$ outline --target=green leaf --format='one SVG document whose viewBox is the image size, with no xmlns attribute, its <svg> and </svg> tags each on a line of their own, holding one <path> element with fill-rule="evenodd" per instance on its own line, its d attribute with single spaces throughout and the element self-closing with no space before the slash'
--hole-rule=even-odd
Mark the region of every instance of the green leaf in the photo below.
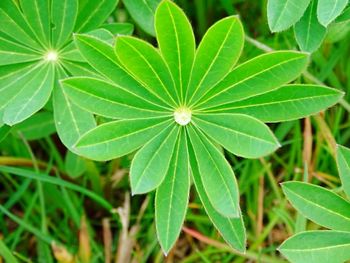
<svg viewBox="0 0 350 263">
<path fill-rule="evenodd" d="M 134 21 L 147 33 L 155 37 L 154 20 L 154 14 L 157 7 L 161 0 L 145 0 L 141 1 L 135 0 L 123 0 L 123 2 Z"/>
<path fill-rule="evenodd" d="M 31 28 L 38 39 L 43 46 L 48 47 L 50 43 L 51 31 L 50 27 L 51 23 L 50 18 L 50 7 L 51 1 L 47 0 L 20 0 L 20 4 L 25 18 L 28 24 Z"/>
<path fill-rule="evenodd" d="M 323 86 L 313 85 L 294 84 L 292 85 L 287 85 L 266 93 L 219 107 L 208 109 L 208 112 L 238 113 L 252 116 L 264 122 L 277 122 L 298 119 L 309 116 L 326 109 L 338 102 L 343 95 L 343 92 Z"/>
<path fill-rule="evenodd" d="M 170 164 L 169 169 L 161 185 L 157 188 L 155 200 L 155 220 L 158 239 L 165 254 L 167 254 L 173 246 L 180 234 L 181 229 L 186 213 L 189 197 L 190 184 L 189 165 L 186 137 L 185 129 L 181 129 Z"/>
<path fill-rule="evenodd" d="M 300 21 L 295 24 L 294 30 L 296 39 L 299 46 L 301 50 L 306 51 L 311 53 L 317 50 L 325 37 L 327 31 L 325 27 L 320 24 L 317 18 L 316 12 L 317 12 L 317 0 L 312 0 L 310 5 L 303 16 Z"/>
<path fill-rule="evenodd" d="M 116 7 L 118 0 L 102 0 L 98 1 L 94 0 L 85 0 L 86 3 L 79 8 L 78 16 L 76 22 L 74 32 L 87 32 L 95 29 L 105 21 Z"/>
<path fill-rule="evenodd" d="M 52 64 L 43 64 L 39 69 L 25 85 L 22 89 L 11 101 L 5 109 L 3 118 L 5 123 L 12 125 L 20 122 L 24 120 L 32 115 L 43 107 L 47 102 L 51 94 L 52 89 L 54 84 L 54 69 Z"/>
<path fill-rule="evenodd" d="M 10 132 L 11 131 L 11 127 L 7 125 L 0 125 L 0 142 L 4 140 Z"/>
<path fill-rule="evenodd" d="M 350 20 L 350 6 L 348 6 L 340 16 L 339 15 L 335 21 L 337 23 L 345 22 Z"/>
<path fill-rule="evenodd" d="M 72 149 L 73 147 L 80 137 L 88 131 L 94 128 L 96 125 L 94 118 L 92 114 L 85 111 L 75 105 L 70 101 L 60 85 L 57 82 L 53 92 L 53 98 L 54 118 L 57 131 L 60 138 L 64 145 L 68 147 L 71 151 L 78 152 Z M 61 79 L 67 76 L 61 72 L 60 73 L 59 79 Z"/>
<path fill-rule="evenodd" d="M 71 75 L 76 76 L 84 76 L 88 77 L 101 78 L 101 75 L 97 72 L 96 72 L 94 68 L 92 68 L 89 64 L 81 62 L 74 61 L 70 61 L 64 60 L 61 64 L 62 66 L 66 71 L 68 73 Z"/>
<path fill-rule="evenodd" d="M 0 30 L 6 34 L 14 39 L 20 40 L 19 44 L 20 43 L 29 47 L 31 47 L 37 50 L 41 50 L 43 48 L 36 42 L 36 38 L 32 30 L 23 16 L 18 7 L 13 0 L 0 0 L 0 17 L 1 25 Z"/>
<path fill-rule="evenodd" d="M 268 0 L 267 11 L 268 22 L 271 32 L 278 32 L 287 29 L 293 25 L 301 18 L 309 4 L 311 0 Z"/>
<path fill-rule="evenodd" d="M 98 39 L 91 36 L 85 35 L 76 35 L 75 40 L 77 47 L 88 63 L 100 73 L 115 84 L 122 87 L 126 88 L 130 91 L 156 104 L 167 108 L 167 105 L 161 100 L 135 80 L 135 79 L 122 68 L 119 63 L 115 53 L 113 47 Z"/>
<path fill-rule="evenodd" d="M 288 199 L 297 210 L 306 217 L 318 224 L 333 230 L 350 231 L 350 203 L 341 197 L 330 191 L 322 187 L 306 183 L 298 182 L 288 182 L 283 184 L 282 183 L 282 188 Z"/>
<path fill-rule="evenodd" d="M 348 4 L 348 0 L 318 0 L 317 13 L 317 17 L 319 22 L 325 27 L 326 27 L 336 18 L 340 15 L 347 5 Z"/>
<path fill-rule="evenodd" d="M 65 169 L 68 175 L 73 178 L 76 178 L 80 176 L 85 172 L 87 168 L 85 159 L 81 157 L 70 151 L 68 151 L 65 157 L 65 163 L 64 161 L 65 167 Z"/>
<path fill-rule="evenodd" d="M 192 175 L 193 180 L 201 201 L 210 219 L 218 230 L 226 242 L 232 247 L 244 253 L 246 249 L 246 235 L 242 217 L 240 213 L 240 218 L 229 218 L 224 216 L 216 211 L 208 197 L 203 184 L 203 177 L 199 169 L 197 159 L 196 161 L 195 153 L 190 143 L 189 148 L 190 160 Z"/>
<path fill-rule="evenodd" d="M 179 132 L 179 126 L 175 126 L 171 125 L 168 129 L 164 129 L 162 132 L 147 143 L 137 152 L 132 162 L 130 170 L 130 181 L 133 195 L 138 194 L 143 194 L 151 191 L 157 188 L 163 181 L 169 168 L 171 159 L 173 155 L 175 145 Z"/>
<path fill-rule="evenodd" d="M 12 253 L 12 252 L 6 245 L 2 239 L 0 239 L 0 256 L 7 262 L 15 263 L 19 263 L 19 262 L 16 258 Z"/>
<path fill-rule="evenodd" d="M 339 145 L 337 147 L 337 163 L 338 167 L 339 175 L 341 179 L 343 189 L 349 199 L 350 197 L 350 149 L 347 148 Z"/>
<path fill-rule="evenodd" d="M 194 156 L 192 156 L 198 164 L 200 174 L 202 178 L 202 181 L 206 194 L 212 205 L 218 212 L 227 217 L 239 217 L 239 199 L 238 186 L 233 171 L 221 152 L 198 130 L 189 125 L 188 130 L 190 139 L 194 152 Z"/>
<path fill-rule="evenodd" d="M 163 57 L 167 63 L 174 80 L 178 92 L 180 95 L 181 101 L 183 103 L 189 80 L 195 52 L 195 40 L 191 25 L 183 11 L 175 4 L 169 0 L 164 0 L 159 5 L 156 11 L 155 18 L 155 28 L 159 47 Z"/>
<path fill-rule="evenodd" d="M 232 16 L 223 19 L 211 26 L 204 36 L 198 48 L 196 53 L 187 95 L 187 100 L 190 104 L 194 104 L 211 88 L 228 74 L 236 63 L 242 51 L 244 42 L 244 33 L 242 24 L 237 17 Z"/>
<path fill-rule="evenodd" d="M 151 103 L 139 96 L 131 92 L 124 88 L 97 78 L 81 77 L 76 77 L 63 80 L 62 82 L 65 92 L 74 103 L 83 109 L 92 113 L 111 118 L 123 119 L 140 118 L 153 117 L 171 115 L 171 112 L 166 112 L 157 106 Z"/>
<path fill-rule="evenodd" d="M 71 37 L 74 27 L 77 16 L 78 10 L 78 0 L 52 0 L 51 9 L 51 17 L 53 25 L 52 26 L 52 41 L 54 45 L 54 48 L 61 48 Z"/>
<path fill-rule="evenodd" d="M 5 65 L 20 63 L 28 62 L 37 61 L 41 59 L 41 55 L 32 49 L 16 43 L 6 39 L 1 35 L 0 36 L 0 66 Z"/>
<path fill-rule="evenodd" d="M 104 161 L 123 156 L 141 147 L 170 124 L 169 118 L 146 118 L 148 119 L 124 120 L 119 120 L 100 125 L 83 135 L 77 143 L 76 148 L 79 152 L 82 155 L 93 160 Z"/>
<path fill-rule="evenodd" d="M 14 127 L 15 130 L 19 132 L 28 140 L 37 140 L 48 136 L 52 134 L 56 131 L 52 113 L 50 112 L 38 112 L 31 117 L 20 123 Z"/>
<path fill-rule="evenodd" d="M 308 58 L 307 54 L 293 51 L 279 51 L 261 55 L 246 62 L 238 66 L 232 71 L 219 83 L 210 90 L 207 93 L 202 99 L 194 108 L 208 108 L 222 105 L 254 96 L 273 90 L 295 79 L 306 67 L 308 62 Z"/>
<path fill-rule="evenodd" d="M 332 231 L 309 231 L 299 233 L 286 240 L 278 249 L 290 262 L 297 263 L 306 263 L 304 262 L 313 263 L 342 263 L 350 259 L 350 232 Z"/>
<path fill-rule="evenodd" d="M 154 95 L 161 99 L 170 106 L 178 106 L 175 101 L 177 96 L 172 77 L 163 59 L 157 50 L 152 46 L 146 42 L 133 37 L 124 36 L 122 37 L 118 37 L 116 44 L 116 53 L 119 60 L 123 65 L 134 77 L 136 79 L 154 93 Z"/>
<path fill-rule="evenodd" d="M 113 46 L 115 42 L 115 38 L 112 33 L 105 29 L 101 28 L 97 29 L 90 31 L 87 33 L 86 34 L 97 38 L 103 41 L 112 46 Z"/>
<path fill-rule="evenodd" d="M 267 125 L 256 119 L 246 115 L 236 114 L 202 114 L 193 116 L 193 122 L 205 133 L 233 154 L 247 158 L 258 158 L 271 153 L 279 147 L 279 143 Z"/>
<path fill-rule="evenodd" d="M 109 31 L 114 35 L 132 35 L 132 34 L 134 30 L 134 25 L 130 23 L 112 23 L 108 24 L 104 24 L 99 27 Z"/>
</svg>

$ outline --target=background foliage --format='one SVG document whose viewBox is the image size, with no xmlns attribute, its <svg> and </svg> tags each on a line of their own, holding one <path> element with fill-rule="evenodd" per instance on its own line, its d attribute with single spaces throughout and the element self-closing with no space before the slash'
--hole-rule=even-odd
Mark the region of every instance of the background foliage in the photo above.
<svg viewBox="0 0 350 263">
<path fill-rule="evenodd" d="M 247 229 L 248 249 L 246 255 L 231 249 L 223 241 L 208 219 L 196 193 L 191 191 L 189 208 L 182 234 L 175 247 L 165 259 L 155 237 L 153 194 L 130 198 L 128 173 L 132 156 L 123 157 L 107 163 L 97 163 L 78 157 L 63 146 L 55 133 L 52 107 L 46 106 L 44 110 L 14 127 L 2 126 L 0 130 L 0 139 L 5 138 L 0 144 L 1 155 L 0 160 L 1 214 L 0 227 L 0 254 L 9 262 L 51 262 L 58 259 L 62 262 L 73 262 L 75 256 L 82 262 L 102 262 L 106 258 L 116 257 L 117 262 L 125 262 L 130 259 L 139 262 L 181 261 L 186 262 L 244 262 L 250 259 L 262 262 L 285 262 L 283 258 L 275 249 L 290 236 L 304 230 L 319 230 L 319 226 L 307 220 L 289 205 L 278 183 L 292 180 L 308 182 L 325 187 L 343 195 L 335 161 L 335 142 L 348 146 L 350 137 L 348 95 L 345 95 L 344 101 L 326 112 L 304 120 L 270 125 L 283 147 L 269 157 L 252 160 L 244 160 L 229 153 L 225 153 L 238 179 L 245 225 Z M 290 29 L 277 34 L 270 33 L 267 15 L 268 1 L 212 0 L 179 1 L 178 5 L 182 7 L 190 19 L 198 42 L 211 24 L 225 16 L 239 14 L 246 33 L 246 43 L 239 63 L 274 49 L 298 49 L 298 36 Z M 322 46 L 312 54 L 309 68 L 297 82 L 317 84 L 323 83 L 348 93 L 350 87 L 349 38 L 349 21 L 345 14 L 329 25 Z M 145 1 L 146 6 L 135 8 L 135 1 L 125 0 L 116 7 L 107 21 L 136 23 L 135 35 L 155 43 L 149 22 L 158 1 Z M 108 212 L 113 208 L 117 208 L 114 214 Z M 68 131 L 69 127 L 63 127 L 62 131 Z M 350 237 L 344 234 L 345 242 Z M 10 251 L 15 251 L 14 258 Z"/>
</svg>

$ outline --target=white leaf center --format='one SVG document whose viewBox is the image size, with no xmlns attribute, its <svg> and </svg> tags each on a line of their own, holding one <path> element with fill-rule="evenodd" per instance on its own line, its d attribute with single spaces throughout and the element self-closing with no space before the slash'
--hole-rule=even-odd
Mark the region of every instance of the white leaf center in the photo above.
<svg viewBox="0 0 350 263">
<path fill-rule="evenodd" d="M 51 62 L 56 62 L 58 59 L 58 53 L 56 51 L 52 50 L 51 50 L 47 52 L 45 56 L 45 60 Z"/>
<path fill-rule="evenodd" d="M 174 113 L 174 118 L 176 122 L 180 125 L 184 126 L 191 122 L 191 117 L 192 115 L 191 110 L 186 107 L 180 107 L 182 108 L 178 108 Z"/>
</svg>

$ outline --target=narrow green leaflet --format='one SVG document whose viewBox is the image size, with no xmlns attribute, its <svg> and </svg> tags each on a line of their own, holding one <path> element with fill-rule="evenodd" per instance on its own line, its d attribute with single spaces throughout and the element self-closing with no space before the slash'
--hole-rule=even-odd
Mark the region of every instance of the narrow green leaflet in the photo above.
<svg viewBox="0 0 350 263">
<path fill-rule="evenodd" d="M 85 172 L 87 168 L 86 164 L 86 160 L 83 158 L 68 150 L 64 160 L 65 170 L 70 177 L 75 178 L 79 177 L 80 176 Z"/>
<path fill-rule="evenodd" d="M 239 218 L 228 218 L 217 212 L 209 200 L 203 184 L 203 176 L 200 171 L 198 165 L 193 147 L 189 143 L 190 162 L 191 166 L 192 176 L 195 186 L 205 210 L 209 217 L 224 239 L 230 246 L 239 251 L 245 252 L 246 248 L 246 235 L 242 217 L 240 214 Z"/>
<path fill-rule="evenodd" d="M 278 51 L 261 55 L 246 62 L 240 65 L 230 72 L 223 80 L 210 90 L 207 93 L 198 104 L 194 108 L 207 108 L 222 105 L 254 96 L 273 90 L 295 79 L 306 68 L 308 61 L 308 55 L 304 53 L 289 51 Z"/>
<path fill-rule="evenodd" d="M 146 144 L 138 151 L 133 159 L 130 170 L 130 180 L 132 192 L 133 195 L 138 194 L 143 194 L 151 191 L 158 187 L 163 181 L 169 168 L 170 162 L 175 150 L 175 145 L 179 132 L 179 126 L 171 125 L 168 129 L 164 129 L 159 135 L 155 137 Z"/>
<path fill-rule="evenodd" d="M 37 61 L 41 59 L 41 55 L 31 49 L 24 46 L 16 43 L 12 41 L 5 39 L 0 33 L 0 66 L 5 65 L 21 63 L 35 61 Z"/>
<path fill-rule="evenodd" d="M 114 35 L 130 35 L 133 33 L 134 29 L 134 25 L 130 23 L 110 23 L 108 24 L 104 24 L 99 27 L 105 29 L 106 29 Z"/>
<path fill-rule="evenodd" d="M 36 74 L 32 78 L 12 100 L 6 108 L 4 112 L 3 120 L 6 124 L 11 125 L 18 123 L 24 120 L 32 115 L 39 110 L 45 105 L 49 98 L 53 87 L 54 79 L 54 70 L 53 65 L 49 64 L 44 64 Z"/>
<path fill-rule="evenodd" d="M 4 140 L 10 132 L 11 131 L 11 127 L 7 125 L 0 125 L 0 142 Z"/>
<path fill-rule="evenodd" d="M 303 16 L 300 21 L 295 24 L 294 29 L 296 39 L 299 46 L 301 50 L 306 51 L 311 53 L 317 50 L 321 44 L 325 36 L 327 31 L 325 27 L 320 24 L 317 18 L 316 12 L 317 12 L 317 0 L 312 0 L 310 5 Z"/>
<path fill-rule="evenodd" d="M 339 174 L 342 182 L 342 186 L 344 191 L 348 197 L 349 199 L 350 197 L 350 149 L 346 148 L 342 146 L 338 145 L 337 148 L 337 162 Z"/>
<path fill-rule="evenodd" d="M 61 86 L 56 79 L 56 84 L 54 88 L 53 97 L 53 101 L 54 115 L 55 125 L 59 136 L 61 140 L 68 148 L 72 149 L 72 148 L 80 137 L 89 130 L 93 129 L 96 125 L 93 115 L 83 110 L 71 102 L 68 97 L 64 92 Z M 67 76 L 60 72 L 60 79 Z"/>
<path fill-rule="evenodd" d="M 278 32 L 287 29 L 297 22 L 303 15 L 311 0 L 268 0 L 267 9 L 268 24 L 272 32 Z"/>
<path fill-rule="evenodd" d="M 22 6 L 22 11 L 25 17 L 28 24 L 31 28 L 39 41 L 44 45 L 42 46 L 47 46 L 50 42 L 51 33 L 50 26 L 51 21 L 50 20 L 50 0 L 20 0 L 21 8 Z"/>
<path fill-rule="evenodd" d="M 154 14 L 157 7 L 161 0 L 145 0 L 141 1 L 137 0 L 123 0 L 123 2 L 131 16 L 142 29 L 149 34 L 155 37 L 154 20 Z"/>
<path fill-rule="evenodd" d="M 291 263 L 304 263 L 306 262 L 311 263 L 343 263 L 350 259 L 350 232 L 332 231 L 309 231 L 307 232 L 302 232 L 286 240 L 278 249 Z"/>
<path fill-rule="evenodd" d="M 297 119 L 305 117 L 316 113 L 333 105 L 338 102 L 341 97 L 343 97 L 344 93 L 338 90 L 323 86 L 294 84 L 292 85 L 287 85 L 267 93 L 218 107 L 208 109 L 208 112 L 240 113 L 252 116 L 264 122 L 277 122 Z"/>
<path fill-rule="evenodd" d="M 20 11 L 18 7 L 13 0 L 0 0 L 0 17 L 1 25 L 0 30 L 10 36 L 14 39 L 20 39 L 20 43 L 22 43 L 27 46 L 39 50 L 43 47 L 35 41 L 35 36 L 31 28 L 29 27 L 27 22 Z"/>
<path fill-rule="evenodd" d="M 178 137 L 176 145 L 172 157 L 169 168 L 161 185 L 156 189 L 155 206 L 155 220 L 158 239 L 165 254 L 168 253 L 175 243 L 180 233 L 183 222 L 185 218 L 189 197 L 190 184 L 189 163 L 186 138 L 185 129 L 182 128 Z"/>
<path fill-rule="evenodd" d="M 127 88 L 128 90 L 161 106 L 167 107 L 167 104 L 166 104 L 151 92 L 145 88 L 123 69 L 119 63 L 115 53 L 113 47 L 102 41 L 98 39 L 91 36 L 85 35 L 76 35 L 75 41 L 79 50 L 84 57 L 89 63 L 95 69 L 104 76 L 119 86 Z"/>
<path fill-rule="evenodd" d="M 53 115 L 51 112 L 42 111 L 35 114 L 29 118 L 22 122 L 14 126 L 14 131 L 19 132 L 28 140 L 35 140 L 43 138 L 48 136 L 52 134 L 56 131 Z"/>
<path fill-rule="evenodd" d="M 82 136 L 76 145 L 76 148 L 80 154 L 88 158 L 99 161 L 105 161 L 125 155 L 139 148 L 155 136 L 170 124 L 169 118 L 146 118 L 148 119 L 125 120 L 113 121 L 99 126 L 91 130 Z"/>
<path fill-rule="evenodd" d="M 160 108 L 137 95 L 124 88 L 97 78 L 81 77 L 75 77 L 63 80 L 62 82 L 65 92 L 74 103 L 85 110 L 92 113 L 111 118 L 115 118 L 122 119 L 154 117 L 158 116 L 171 115 Z"/>
<path fill-rule="evenodd" d="M 350 231 L 350 203 L 344 199 L 327 189 L 311 184 L 299 182 L 289 182 L 282 184 L 282 188 L 288 199 L 297 210 L 306 217 L 318 224 L 333 230 Z"/>
<path fill-rule="evenodd" d="M 225 217 L 239 217 L 239 199 L 238 186 L 233 171 L 221 152 L 198 130 L 190 126 L 188 129 L 191 145 L 194 150 L 194 156 L 193 156 L 198 164 L 199 170 L 202 178 L 202 182 L 207 196 L 214 208 Z"/>
<path fill-rule="evenodd" d="M 318 0 L 317 13 L 317 17 L 320 23 L 325 27 L 326 27 L 342 13 L 348 3 L 348 0 Z"/>
<path fill-rule="evenodd" d="M 129 72 L 141 83 L 148 87 L 149 90 L 153 90 L 155 95 L 171 106 L 177 106 L 175 100 L 177 96 L 172 77 L 168 68 L 165 62 L 160 54 L 153 46 L 146 42 L 133 37 L 124 36 L 122 37 L 118 37 L 115 48 L 118 59 Z"/>
<path fill-rule="evenodd" d="M 86 32 L 90 31 L 94 29 L 105 21 L 115 8 L 119 0 L 102 0 L 98 1 L 94 0 L 87 0 L 83 6 L 79 7 L 78 15 L 75 26 L 74 32 Z"/>
<path fill-rule="evenodd" d="M 157 9 L 155 16 L 155 27 L 158 43 L 161 53 L 168 65 L 174 79 L 175 84 L 179 94 L 181 102 L 183 102 L 187 88 L 195 53 L 195 40 L 191 25 L 188 19 L 182 10 L 171 1 L 169 0 L 163 0 Z"/>
<path fill-rule="evenodd" d="M 51 8 L 52 10 L 52 22 L 54 26 L 52 32 L 52 40 L 55 44 L 56 48 L 60 48 L 64 44 L 65 44 L 67 40 L 71 38 L 71 35 L 73 31 L 78 11 L 78 0 L 52 0 Z"/>
<path fill-rule="evenodd" d="M 271 153 L 279 147 L 279 143 L 267 125 L 256 119 L 246 115 L 236 114 L 204 114 L 200 115 L 196 115 L 196 118 L 193 118 L 193 122 L 205 133 L 207 134 L 226 149 L 236 155 L 248 158 L 258 158 Z"/>
<path fill-rule="evenodd" d="M 211 26 L 204 36 L 196 52 L 196 53 L 187 95 L 187 102 L 191 105 L 197 102 L 205 92 L 218 82 L 227 74 L 231 71 L 233 67 L 236 63 L 241 53 L 244 42 L 244 33 L 242 24 L 237 17 L 232 16 L 223 19 Z"/>
</svg>

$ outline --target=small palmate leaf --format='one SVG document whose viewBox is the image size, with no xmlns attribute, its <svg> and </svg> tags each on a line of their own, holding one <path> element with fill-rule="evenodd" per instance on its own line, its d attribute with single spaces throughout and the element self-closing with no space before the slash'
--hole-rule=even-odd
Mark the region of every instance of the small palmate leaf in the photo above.
<svg viewBox="0 0 350 263">
<path fill-rule="evenodd" d="M 130 170 L 130 181 L 133 195 L 146 193 L 151 191 L 158 187 L 162 182 L 168 170 L 172 156 L 173 156 L 175 143 L 179 132 L 179 126 L 174 126 L 172 125 L 164 130 L 141 148 L 137 153 L 133 159 Z"/>
<path fill-rule="evenodd" d="M 201 201 L 210 219 L 221 234 L 227 243 L 232 247 L 244 253 L 246 249 L 245 245 L 246 241 L 246 235 L 242 217 L 240 213 L 239 218 L 229 218 L 224 216 L 215 210 L 208 197 L 203 184 L 203 177 L 198 167 L 199 163 L 197 163 L 193 147 L 189 144 L 190 161 L 193 180 Z"/>
<path fill-rule="evenodd" d="M 337 150 L 337 161 L 339 174 L 342 182 L 342 186 L 344 191 L 348 197 L 349 199 L 350 197 L 350 149 L 342 146 L 338 145 Z"/>
<path fill-rule="evenodd" d="M 186 213 L 188 203 L 190 186 L 189 163 L 185 129 L 181 129 L 172 157 L 169 168 L 161 185 L 157 188 L 155 200 L 155 220 L 158 239 L 164 252 L 167 254 L 175 243 L 180 233 L 181 229 Z"/>
<path fill-rule="evenodd" d="M 238 186 L 233 171 L 221 152 L 197 129 L 193 128 L 193 126 L 189 126 L 188 130 L 191 146 L 194 151 L 193 159 L 194 157 L 198 165 L 202 180 L 203 185 L 207 196 L 213 206 L 218 212 L 227 217 L 240 217 L 239 206 L 239 199 Z"/>
<path fill-rule="evenodd" d="M 203 108 L 207 108 L 227 104 L 261 94 L 275 89 L 295 79 L 306 67 L 308 60 L 307 54 L 293 51 L 278 51 L 261 55 L 246 62 L 240 65 L 234 69 L 220 82 L 206 93 L 199 103 L 194 107 Z"/>
<path fill-rule="evenodd" d="M 242 24 L 237 17 L 232 16 L 223 19 L 214 24 L 205 34 L 196 52 L 194 63 L 191 74 L 186 101 L 191 105 L 196 103 L 208 90 L 219 81 L 228 73 L 230 72 L 240 56 L 244 42 L 244 33 Z"/>
<path fill-rule="evenodd" d="M 325 27 L 319 23 L 316 13 L 317 11 L 317 0 L 312 0 L 310 4 L 300 21 L 295 24 L 294 29 L 296 39 L 299 46 L 301 50 L 308 52 L 313 52 L 317 50 L 321 44 L 325 36 L 327 31 Z"/>
<path fill-rule="evenodd" d="M 267 9 L 268 24 L 272 32 L 278 32 L 287 29 L 297 22 L 301 18 L 309 4 L 311 0 L 268 0 Z"/>
<path fill-rule="evenodd" d="M 345 8 L 348 3 L 348 0 L 318 0 L 317 11 L 317 16 L 320 23 L 325 27 L 326 27 L 336 18 L 340 15 Z"/>
<path fill-rule="evenodd" d="M 119 60 L 123 65 L 139 82 L 144 84 L 149 90 L 154 92 L 154 95 L 161 99 L 170 106 L 177 106 L 176 100 L 178 99 L 171 74 L 167 66 L 159 52 L 153 46 L 146 42 L 130 36 L 123 36 L 117 38 L 116 46 L 115 47 L 117 56 Z"/>
<path fill-rule="evenodd" d="M 286 240 L 278 249 L 291 263 L 304 263 L 306 262 L 311 263 L 342 263 L 350 259 L 350 232 L 334 231 L 308 231 L 299 233 Z"/>
<path fill-rule="evenodd" d="M 119 120 L 103 124 L 91 130 L 82 136 L 76 144 L 76 148 L 81 155 L 94 160 L 103 161 L 119 157 L 127 154 L 139 148 L 155 136 L 170 124 L 169 118 L 145 118 L 147 119 L 125 120 Z"/>
<path fill-rule="evenodd" d="M 182 10 L 170 0 L 164 0 L 159 5 L 156 11 L 155 18 L 155 27 L 158 43 L 161 53 L 168 65 L 174 79 L 175 85 L 180 95 L 181 102 L 183 102 L 189 79 L 195 52 L 195 40 L 191 25 L 188 19 Z"/>
<path fill-rule="evenodd" d="M 277 122 L 298 119 L 314 114 L 333 105 L 338 102 L 343 95 L 341 91 L 323 86 L 313 85 L 307 85 L 294 84 L 290 85 L 287 85 L 266 93 L 246 99 L 221 106 L 209 109 L 208 112 L 240 113 L 252 116 L 264 122 Z"/>
<path fill-rule="evenodd" d="M 74 103 L 80 107 L 92 113 L 111 118 L 128 119 L 162 116 L 170 114 L 139 96 L 124 88 L 97 78 L 79 77 L 64 79 L 62 82 L 65 92 Z"/>
<path fill-rule="evenodd" d="M 201 129 L 212 138 L 233 154 L 247 158 L 258 158 L 271 153 L 279 147 L 279 143 L 267 125 L 256 119 L 246 115 L 236 114 L 200 114 L 193 118 L 193 122 Z"/>
<path fill-rule="evenodd" d="M 281 185 L 283 190 L 288 199 L 297 210 L 306 217 L 318 224 L 333 230 L 350 231 L 350 203 L 341 197 L 326 189 L 319 186 L 301 182 L 288 182 Z"/>
</svg>

